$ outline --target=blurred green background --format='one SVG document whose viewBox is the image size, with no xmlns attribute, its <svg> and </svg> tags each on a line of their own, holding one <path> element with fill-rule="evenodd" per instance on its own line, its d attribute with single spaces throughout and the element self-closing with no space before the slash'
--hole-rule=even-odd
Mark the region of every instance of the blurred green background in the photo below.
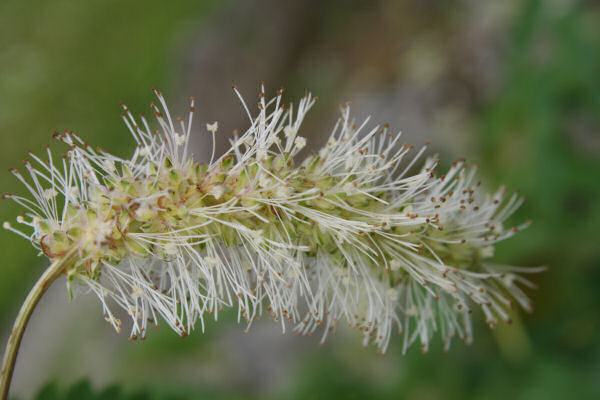
<svg viewBox="0 0 600 400">
<path fill-rule="evenodd" d="M 84 295 L 69 303 L 60 281 L 43 301 L 27 332 L 15 376 L 13 395 L 20 399 L 389 399 L 587 399 L 600 397 L 600 3 L 591 1 L 355 1 L 194 1 L 3 1 L 0 7 L 0 171 L 19 166 L 28 149 L 40 153 L 54 130 L 73 129 L 93 144 L 125 155 L 133 145 L 119 117 L 119 100 L 125 100 L 130 108 L 148 114 L 152 86 L 162 88 L 174 110 L 193 94 L 198 100 L 197 127 L 217 119 L 224 134 L 247 124 L 229 86 L 235 81 L 252 103 L 260 80 L 265 79 L 272 94 L 282 84 L 290 101 L 309 89 L 321 99 L 306 123 L 314 144 L 324 139 L 335 119 L 337 104 L 350 99 L 359 118 L 372 113 L 375 121 L 389 122 L 417 146 L 427 139 L 448 163 L 460 155 L 479 165 L 487 185 L 519 189 L 528 200 L 515 219 L 533 218 L 533 227 L 498 247 L 497 259 L 516 265 L 550 265 L 549 271 L 534 278 L 540 289 L 529 292 L 537 308 L 533 314 L 515 314 L 516 323 L 489 331 L 475 314 L 475 344 L 457 343 L 444 355 L 438 342 L 426 356 L 415 347 L 402 357 L 398 339 L 383 358 L 373 348 L 361 349 L 356 332 L 343 333 L 318 349 L 314 339 L 281 334 L 280 328 L 263 321 L 246 336 L 230 316 L 183 340 L 162 327 L 142 343 L 131 343 L 104 323 L 96 300 Z M 0 320 L 3 344 L 21 301 L 46 264 L 24 240 L 1 231 Z M 9 172 L 0 173 L 1 191 L 16 192 L 22 190 Z M 0 220 L 12 220 L 21 210 L 5 201 L 0 204 Z M 203 131 L 198 127 L 197 154 L 207 153 Z"/>
</svg>

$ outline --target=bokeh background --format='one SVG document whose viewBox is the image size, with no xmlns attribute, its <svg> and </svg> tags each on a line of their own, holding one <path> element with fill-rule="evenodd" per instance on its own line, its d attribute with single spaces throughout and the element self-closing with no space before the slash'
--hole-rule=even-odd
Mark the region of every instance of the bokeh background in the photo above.
<svg viewBox="0 0 600 400">
<path fill-rule="evenodd" d="M 230 315 L 183 340 L 163 326 L 142 342 L 129 342 L 103 322 L 97 299 L 84 295 L 69 303 L 62 281 L 57 282 L 38 308 L 25 337 L 12 392 L 15 399 L 388 399 L 600 399 L 600 5 L 597 1 L 535 0 L 476 1 L 409 0 L 405 1 L 311 0 L 288 2 L 279 0 L 89 1 L 0 1 L 0 167 L 0 189 L 9 193 L 22 190 L 6 168 L 19 165 L 27 150 L 40 151 L 54 130 L 72 129 L 92 143 L 125 156 L 133 144 L 119 117 L 119 100 L 125 100 L 130 108 L 148 114 L 152 86 L 162 88 L 174 110 L 184 110 L 189 95 L 197 97 L 196 154 L 206 158 L 208 151 L 204 123 L 218 120 L 222 137 L 248 124 L 230 87 L 234 81 L 252 105 L 261 79 L 271 94 L 282 85 L 292 101 L 309 89 L 320 98 L 304 129 L 316 149 L 335 122 L 338 104 L 351 100 L 356 117 L 389 123 L 417 146 L 428 140 L 447 163 L 461 156 L 478 164 L 487 185 L 519 189 L 528 199 L 515 219 L 533 218 L 533 227 L 498 247 L 497 259 L 516 265 L 549 265 L 549 271 L 534 278 L 540 289 L 530 292 L 537 308 L 533 314 L 515 313 L 513 326 L 500 325 L 491 333 L 476 314 L 475 343 L 469 347 L 458 341 L 446 355 L 438 342 L 423 356 L 417 346 L 403 357 L 398 339 L 384 358 L 372 348 L 363 349 L 355 332 L 343 332 L 318 349 L 316 339 L 282 335 L 279 327 L 264 321 L 245 334 Z M 21 301 L 47 264 L 24 241 L 7 232 L 0 232 L 0 338 L 3 344 Z M 12 220 L 21 210 L 5 201 L 0 204 L 0 220 Z"/>
</svg>

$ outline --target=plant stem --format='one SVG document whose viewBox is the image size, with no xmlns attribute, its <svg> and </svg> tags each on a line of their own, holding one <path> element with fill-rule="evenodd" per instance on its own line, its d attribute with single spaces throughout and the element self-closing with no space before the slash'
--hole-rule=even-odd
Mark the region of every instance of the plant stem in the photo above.
<svg viewBox="0 0 600 400">
<path fill-rule="evenodd" d="M 53 281 L 57 279 L 72 259 L 73 252 L 55 261 L 49 266 L 30 291 L 17 316 L 7 344 L 0 374 L 0 399 L 5 400 L 7 399 L 18 351 L 24 332 L 30 317 L 35 307 L 44 293 Z"/>
</svg>

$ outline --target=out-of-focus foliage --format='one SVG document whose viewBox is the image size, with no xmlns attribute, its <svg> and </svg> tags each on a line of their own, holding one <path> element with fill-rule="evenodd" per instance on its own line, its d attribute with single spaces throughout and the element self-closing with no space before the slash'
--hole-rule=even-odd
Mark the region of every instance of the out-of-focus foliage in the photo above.
<svg viewBox="0 0 600 400">
<path fill-rule="evenodd" d="M 592 2 L 526 0 L 514 3 L 514 12 L 505 22 L 495 86 L 469 109 L 469 141 L 478 152 L 467 157 L 477 162 L 491 183 L 505 183 L 509 191 L 518 188 L 528 199 L 517 218 L 532 218 L 535 224 L 516 238 L 502 244 L 497 255 L 500 260 L 521 265 L 548 265 L 551 270 L 535 278 L 541 289 L 531 292 L 537 310 L 529 316 L 515 313 L 513 326 L 500 325 L 491 335 L 483 324 L 475 326 L 475 342 L 470 348 L 457 342 L 446 356 L 437 345 L 425 356 L 414 350 L 404 357 L 399 354 L 400 346 L 392 346 L 386 358 L 375 355 L 373 349 L 360 349 L 358 342 L 341 335 L 317 351 L 296 351 L 292 359 L 270 369 L 288 371 L 266 394 L 256 389 L 257 372 L 272 361 L 253 341 L 228 338 L 227 324 L 234 316 L 209 324 L 206 336 L 198 332 L 183 341 L 164 328 L 152 333 L 143 345 L 132 344 L 113 367 L 123 386 L 92 390 L 86 382 L 67 388 L 61 384 L 44 387 L 36 399 L 327 399 L 331 398 L 382 399 L 577 399 L 600 398 L 600 233 L 600 8 Z M 167 86 L 177 84 L 169 56 L 182 49 L 169 47 L 177 42 L 172 30 L 175 22 L 200 17 L 205 9 L 187 1 L 163 6 L 162 2 L 145 2 L 143 8 L 128 2 L 104 6 L 62 1 L 29 9 L 14 1 L 0 3 L 0 121 L 2 144 L 0 161 L 3 166 L 15 166 L 26 148 L 38 149 L 48 133 L 48 125 L 85 130 L 85 136 L 117 151 L 125 151 L 132 143 L 120 143 L 124 135 L 114 97 L 118 92 L 133 109 L 144 110 L 151 97 L 148 85 Z M 2 239 L 3 260 L 0 287 L 0 314 L 6 323 L 40 268 L 32 268 L 35 261 L 27 244 L 5 233 Z M 445 13 L 452 15 L 450 6 L 436 8 L 431 1 L 413 7 L 433 7 L 430 43 L 448 26 L 443 24 Z M 326 14 L 339 42 L 344 42 L 344 26 L 361 24 L 360 18 L 346 20 L 340 8 Z M 180 385 L 173 376 L 184 375 L 193 373 L 211 377 L 197 384 Z M 1 190 L 16 191 L 13 178 L 5 174 L 0 176 Z M 3 203 L 0 216 L 5 219 L 17 211 Z M 387 61 L 389 54 L 370 53 L 374 63 Z M 310 338 L 293 338 L 302 346 L 312 346 L 316 342 Z M 41 21 L 55 20 L 56 30 L 39 27 Z M 293 87 L 298 82 L 272 82 Z M 21 39 L 6 43 L 5 37 Z M 303 85 L 311 78 L 300 76 Z"/>
<path fill-rule="evenodd" d="M 587 14 L 582 6 L 572 6 L 558 18 L 549 14 L 542 1 L 533 1 L 524 7 L 512 30 L 503 88 L 481 114 L 483 154 L 486 170 L 512 187 L 521 188 L 528 199 L 520 214 L 533 218 L 535 225 L 519 240 L 502 246 L 502 255 L 505 259 L 517 257 L 528 263 L 542 263 L 550 266 L 550 272 L 539 279 L 542 289 L 536 299 L 537 309 L 528 329 L 534 343 L 533 354 L 554 358 L 562 371 L 557 375 L 566 377 L 578 370 L 582 373 L 599 367 L 598 330 L 600 326 L 600 314 L 596 311 L 600 305 L 600 180 L 600 38 L 597 21 L 598 14 Z M 598 379 L 594 385 L 598 391 Z"/>
<path fill-rule="evenodd" d="M 133 390 L 125 390 L 118 385 L 114 385 L 101 390 L 94 390 L 88 380 L 82 380 L 68 388 L 62 389 L 55 383 L 49 383 L 42 388 L 35 397 L 35 400 L 183 400 L 192 398 L 189 394 L 177 394 L 172 390 L 167 393 L 162 390 L 151 389 Z M 225 399 L 225 397 L 217 397 L 212 393 L 196 393 L 193 398 L 219 399 Z"/>
</svg>

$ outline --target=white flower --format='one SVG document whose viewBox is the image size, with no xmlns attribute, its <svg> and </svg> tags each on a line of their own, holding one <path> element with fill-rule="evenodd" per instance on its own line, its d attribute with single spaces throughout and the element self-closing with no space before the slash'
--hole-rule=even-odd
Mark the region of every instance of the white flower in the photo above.
<svg viewBox="0 0 600 400">
<path fill-rule="evenodd" d="M 144 205 L 135 210 L 135 215 L 139 220 L 143 221 L 147 221 L 151 219 L 153 217 L 154 213 L 152 209 L 147 205 Z"/>
<path fill-rule="evenodd" d="M 206 129 L 213 134 L 214 134 L 217 132 L 218 128 L 218 122 L 216 121 L 212 123 L 207 123 L 206 125 Z"/>
<path fill-rule="evenodd" d="M 264 235 L 264 231 L 261 229 L 257 229 L 259 230 L 254 230 L 250 232 L 250 236 L 252 241 L 255 245 L 260 245 L 265 239 Z"/>
<path fill-rule="evenodd" d="M 245 271 L 251 271 L 253 268 L 251 263 L 247 261 L 243 261 L 245 262 L 242 262 L 242 266 Z"/>
<path fill-rule="evenodd" d="M 286 126 L 283 130 L 284 134 L 287 138 L 290 138 L 295 135 L 297 131 L 296 130 L 294 127 L 290 126 Z"/>
<path fill-rule="evenodd" d="M 351 170 L 359 166 L 360 166 L 361 158 L 358 156 L 352 154 L 348 154 L 346 158 L 345 167 L 347 170 Z"/>
<path fill-rule="evenodd" d="M 303 137 L 297 136 L 294 142 L 294 143 L 297 149 L 299 150 L 305 147 L 306 143 L 306 139 Z"/>
<path fill-rule="evenodd" d="M 132 291 L 131 294 L 132 298 L 137 299 L 143 296 L 143 289 L 138 286 L 134 286 Z"/>
<path fill-rule="evenodd" d="M 148 146 L 143 146 L 140 151 L 140 155 L 143 157 L 146 157 L 151 155 L 151 148 Z"/>
<path fill-rule="evenodd" d="M 207 264 L 208 265 L 214 266 L 218 264 L 218 260 L 217 258 L 208 256 L 204 258 L 204 260 Z"/>
<path fill-rule="evenodd" d="M 509 320 L 506 306 L 514 301 L 528 310 L 531 303 L 519 286 L 529 284 L 522 274 L 541 271 L 487 263 L 496 242 L 506 239 L 528 225 L 505 229 L 503 223 L 523 202 L 517 195 L 506 196 L 502 190 L 490 196 L 476 183 L 474 171 L 458 161 L 442 178 L 432 174 L 438 160 L 424 159 L 421 171 L 409 177 L 405 172 L 419 161 L 422 151 L 411 157 L 407 147 L 397 145 L 397 138 L 379 135 L 377 129 L 355 128 L 347 106 L 323 149 L 301 161 L 292 159 L 306 144 L 306 138 L 297 135 L 302 122 L 315 100 L 309 96 L 301 99 L 293 113 L 284 109 L 280 98 L 270 102 L 260 97 L 260 111 L 242 137 L 223 155 L 215 158 L 214 136 L 218 129 L 218 122 L 205 125 L 214 140 L 209 165 L 196 164 L 189 152 L 190 121 L 176 130 L 162 95 L 157 90 L 158 103 L 152 106 L 160 129 L 156 135 L 145 119 L 140 124 L 126 108 L 124 120 L 139 148 L 129 160 L 94 151 L 75 134 L 56 135 L 69 149 L 64 159 L 54 158 L 48 164 L 35 157 L 35 166 L 27 163 L 28 181 L 17 170 L 10 170 L 31 192 L 33 199 L 5 194 L 25 209 L 25 215 L 17 219 L 25 233 L 5 222 L 2 227 L 23 236 L 53 261 L 74 250 L 78 256 L 65 270 L 71 284 L 85 286 L 98 296 L 107 320 L 119 331 L 122 323 L 111 312 L 116 305 L 131 315 L 131 337 L 144 337 L 149 320 L 163 320 L 182 337 L 210 313 L 216 318 L 222 307 L 236 307 L 249 325 L 265 308 L 277 322 L 294 324 L 296 333 L 311 334 L 321 327 L 323 341 L 340 321 L 358 328 L 366 341 L 385 351 L 395 330 L 404 331 L 403 350 L 418 340 L 425 351 L 435 332 L 444 336 L 446 349 L 454 335 L 470 342 L 472 336 L 469 312 L 472 306 L 479 306 L 492 326 L 499 319 Z M 283 130 L 286 139 L 283 147 L 277 135 Z M 192 100 L 189 121 L 195 106 Z"/>
<path fill-rule="evenodd" d="M 181 146 L 185 144 L 186 140 L 185 136 L 175 133 L 174 136 L 175 143 L 177 146 Z"/>
<path fill-rule="evenodd" d="M 56 189 L 52 188 L 45 190 L 43 195 L 46 200 L 48 200 L 52 199 L 58 195 L 58 193 Z"/>
<path fill-rule="evenodd" d="M 79 196 L 79 192 L 76 187 L 71 187 L 67 189 L 66 194 L 69 197 L 73 199 L 77 199 Z"/>
<path fill-rule="evenodd" d="M 275 193 L 274 193 L 276 197 L 281 198 L 285 198 L 290 195 L 293 190 L 289 187 L 282 185 L 278 185 L 276 188 Z"/>
<path fill-rule="evenodd" d="M 356 190 L 356 189 L 352 182 L 346 182 L 343 186 L 343 192 L 347 194 L 351 194 L 357 191 Z"/>
<path fill-rule="evenodd" d="M 486 258 L 490 258 L 494 256 L 494 250 L 495 250 L 493 246 L 486 246 L 481 248 L 480 253 L 481 257 Z"/>
<path fill-rule="evenodd" d="M 112 173 L 116 171 L 116 167 L 113 159 L 105 159 L 103 163 L 103 168 L 107 171 Z"/>
<path fill-rule="evenodd" d="M 219 184 L 216 184 L 212 186 L 208 192 L 211 195 L 216 199 L 219 200 L 222 196 L 224 194 L 224 190 L 223 186 Z"/>
<path fill-rule="evenodd" d="M 258 149 L 256 153 L 256 157 L 258 161 L 264 161 L 267 159 L 268 155 L 267 151 L 264 149 Z"/>
<path fill-rule="evenodd" d="M 164 250 L 166 254 L 172 255 L 176 255 L 177 253 L 177 248 L 176 244 L 170 241 L 164 245 Z"/>
<path fill-rule="evenodd" d="M 259 176 L 259 180 L 258 182 L 260 187 L 265 188 L 266 188 L 272 185 L 272 180 L 267 174 L 263 173 Z"/>
<path fill-rule="evenodd" d="M 281 145 L 281 140 L 276 136 L 274 136 L 269 139 L 269 144 L 271 145 L 275 144 L 277 145 Z"/>
</svg>

